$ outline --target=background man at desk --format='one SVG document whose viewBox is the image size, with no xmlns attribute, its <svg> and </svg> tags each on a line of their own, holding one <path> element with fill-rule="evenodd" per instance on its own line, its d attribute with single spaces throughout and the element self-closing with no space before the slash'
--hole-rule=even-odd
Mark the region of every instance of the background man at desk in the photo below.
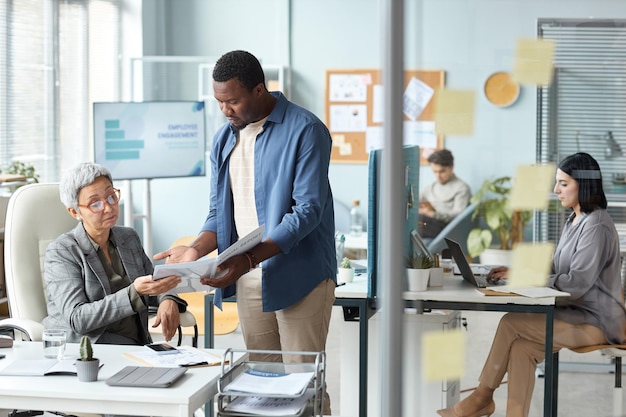
<svg viewBox="0 0 626 417">
<path fill-rule="evenodd" d="M 427 159 L 435 176 L 436 181 L 422 190 L 419 199 L 419 207 L 418 228 L 421 238 L 434 238 L 449 222 L 466 208 L 469 203 L 471 192 L 468 185 L 454 174 L 454 159 L 452 153 L 446 148 L 432 153 Z"/>
</svg>

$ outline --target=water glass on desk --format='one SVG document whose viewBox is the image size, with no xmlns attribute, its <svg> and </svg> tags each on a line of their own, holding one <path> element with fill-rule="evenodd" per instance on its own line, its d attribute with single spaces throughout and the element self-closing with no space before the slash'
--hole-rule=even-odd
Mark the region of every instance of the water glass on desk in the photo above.
<svg viewBox="0 0 626 417">
<path fill-rule="evenodd" d="M 59 329 L 45 329 L 42 336 L 44 348 L 44 357 L 48 358 L 52 358 L 60 360 L 63 359 L 65 350 L 66 342 L 66 334 L 65 330 Z"/>
</svg>

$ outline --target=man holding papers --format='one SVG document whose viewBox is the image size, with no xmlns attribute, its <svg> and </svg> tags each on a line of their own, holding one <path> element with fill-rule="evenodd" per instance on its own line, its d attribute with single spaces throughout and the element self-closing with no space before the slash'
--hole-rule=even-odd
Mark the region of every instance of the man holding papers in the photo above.
<svg viewBox="0 0 626 417">
<path fill-rule="evenodd" d="M 626 316 L 620 272 L 620 251 L 618 234 L 610 217 L 606 211 L 607 201 L 603 190 L 601 172 L 598 164 L 588 153 L 578 153 L 565 158 L 558 166 L 554 191 L 564 207 L 573 210 L 566 222 L 553 258 L 551 274 L 548 279 L 548 287 L 567 292 L 572 296 L 557 298 L 554 325 L 554 350 L 606 343 L 621 344 L 626 341 Z M 535 378 L 535 367 L 545 356 L 545 316 L 536 314 L 508 313 L 501 319 L 489 354 L 479 379 L 480 383 L 476 391 L 453 407 L 437 411 L 441 416 L 462 417 L 491 415 L 495 409 L 493 393 L 508 372 L 508 386 L 507 417 L 528 417 Z M 493 279 L 506 279 L 508 269 L 500 267 L 489 272 Z"/>
<path fill-rule="evenodd" d="M 217 288 L 215 302 L 219 307 L 223 298 L 237 293 L 237 304 L 245 342 L 248 349 L 322 352 L 325 348 L 336 283 L 336 271 L 334 211 L 328 173 L 332 143 L 328 128 L 310 112 L 290 102 L 279 92 L 267 92 L 262 66 L 254 56 L 244 51 L 231 51 L 216 61 L 213 73 L 214 95 L 228 121 L 215 135 L 211 152 L 211 181 L 209 214 L 196 240 L 188 246 L 179 246 L 155 255 L 155 259 L 166 259 L 173 263 L 193 261 L 217 249 L 221 253 L 236 241 L 261 225 L 265 226 L 263 241 L 246 252 L 231 257 L 217 266 L 217 274 L 226 273 L 218 278 L 206 277 L 200 282 Z M 284 362 L 302 361 L 307 359 L 285 355 Z M 329 399 L 325 398 L 325 414 L 330 414 Z M 277 354 L 254 360 L 276 360 Z"/>
</svg>

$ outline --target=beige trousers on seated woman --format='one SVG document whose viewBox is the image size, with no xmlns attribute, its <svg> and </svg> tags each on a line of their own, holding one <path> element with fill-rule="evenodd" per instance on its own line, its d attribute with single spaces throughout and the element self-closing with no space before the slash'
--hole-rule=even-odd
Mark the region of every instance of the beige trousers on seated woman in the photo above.
<svg viewBox="0 0 626 417">
<path fill-rule="evenodd" d="M 495 335 L 491 349 L 479 379 L 481 385 L 495 390 L 503 380 L 505 373 L 508 373 L 508 395 L 506 417 L 528 417 L 530 404 L 534 387 L 536 366 L 545 358 L 545 315 L 534 313 L 508 313 L 502 317 Z M 554 320 L 554 353 L 563 348 L 570 348 L 598 344 L 607 343 L 605 335 L 599 328 L 589 325 L 575 325 L 559 320 Z"/>
</svg>

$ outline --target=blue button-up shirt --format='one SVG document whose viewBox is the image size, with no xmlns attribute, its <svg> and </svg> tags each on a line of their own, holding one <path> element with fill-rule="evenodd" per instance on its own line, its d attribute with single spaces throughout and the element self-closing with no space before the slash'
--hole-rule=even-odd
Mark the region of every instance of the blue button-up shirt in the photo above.
<svg viewBox="0 0 626 417">
<path fill-rule="evenodd" d="M 322 281 L 328 278 L 336 280 L 336 262 L 334 236 L 334 214 L 332 194 L 328 178 L 332 141 L 327 127 L 311 112 L 290 102 L 279 92 L 271 94 L 277 98 L 277 102 L 256 139 L 254 157 L 254 188 L 256 208 L 259 224 L 265 224 L 265 238 L 270 238 L 279 246 L 282 252 L 262 262 L 262 298 L 264 311 L 273 311 L 289 307 L 303 298 Z M 211 175 L 210 210 L 202 230 L 217 233 L 218 251 L 223 251 L 238 239 L 234 221 L 233 201 L 229 176 L 230 156 L 236 144 L 236 135 L 229 122 L 216 133 L 211 150 Z M 216 292 L 215 303 L 219 306 L 223 297 L 229 297 L 235 293 L 235 285 Z"/>
</svg>

